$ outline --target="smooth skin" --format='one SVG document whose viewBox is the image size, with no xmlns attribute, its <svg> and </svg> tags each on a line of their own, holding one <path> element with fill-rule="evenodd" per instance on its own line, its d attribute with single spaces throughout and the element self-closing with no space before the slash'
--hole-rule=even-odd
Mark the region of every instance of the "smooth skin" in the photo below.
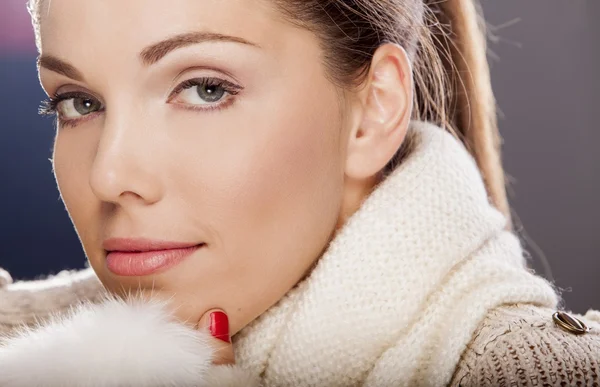
<svg viewBox="0 0 600 387">
<path fill-rule="evenodd" d="M 42 4 L 40 80 L 48 96 L 77 94 L 58 103 L 58 125 L 52 164 L 59 189 L 92 268 L 109 291 L 119 294 L 138 292 L 171 299 L 176 317 L 188 325 L 205 329 L 208 314 L 216 308 L 227 312 L 232 336 L 276 303 L 308 273 L 346 219 L 354 213 L 379 180 L 381 171 L 403 143 L 411 116 L 413 90 L 411 65 L 403 48 L 387 42 L 376 51 L 366 81 L 356 90 L 341 90 L 327 76 L 317 35 L 287 23 L 269 0 L 104 0 L 100 1 L 56 0 Z M 117 276 L 107 269 L 103 240 L 116 237 L 153 239 L 207 244 L 182 263 L 166 271 L 147 276 L 131 277 Z M 227 35 L 236 39 L 200 41 L 196 35 L 175 47 L 158 43 L 174 37 L 203 32 Z M 221 87 L 180 84 L 198 78 L 216 78 L 236 87 L 231 93 Z M 231 346 L 215 338 L 220 358 L 216 363 L 232 363 L 234 358 Z"/>
</svg>

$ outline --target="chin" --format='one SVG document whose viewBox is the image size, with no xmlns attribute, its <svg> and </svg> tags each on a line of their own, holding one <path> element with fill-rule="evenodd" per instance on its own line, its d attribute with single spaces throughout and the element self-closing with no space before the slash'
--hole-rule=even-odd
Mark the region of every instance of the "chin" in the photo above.
<svg viewBox="0 0 600 387">
<path fill-rule="evenodd" d="M 180 322 L 193 328 L 195 328 L 197 324 L 204 312 L 209 310 L 212 306 L 205 305 L 197 298 L 190 295 L 186 295 L 162 288 L 154 287 L 150 287 L 146 288 L 137 286 L 133 287 L 122 286 L 115 288 L 106 288 L 110 293 L 118 297 L 123 299 L 132 297 L 147 300 L 159 300 L 166 301 L 167 308 L 171 314 Z"/>
<path fill-rule="evenodd" d="M 202 316 L 211 309 L 218 308 L 223 310 L 228 314 L 230 325 L 230 331 L 232 335 L 240 330 L 254 318 L 255 313 L 249 314 L 249 312 L 263 309 L 264 300 L 258 305 L 238 299 L 239 295 L 237 290 L 231 291 L 231 283 L 239 283 L 242 279 L 227 281 L 229 276 L 221 274 L 214 274 L 220 272 L 209 265 L 203 266 L 195 265 L 193 261 L 154 275 L 134 277 L 119 276 L 111 272 L 102 261 L 98 260 L 92 266 L 104 287 L 110 293 L 120 298 L 126 298 L 132 296 L 138 296 L 144 299 L 152 299 L 165 300 L 172 314 L 179 321 L 189 326 L 195 326 Z"/>
</svg>

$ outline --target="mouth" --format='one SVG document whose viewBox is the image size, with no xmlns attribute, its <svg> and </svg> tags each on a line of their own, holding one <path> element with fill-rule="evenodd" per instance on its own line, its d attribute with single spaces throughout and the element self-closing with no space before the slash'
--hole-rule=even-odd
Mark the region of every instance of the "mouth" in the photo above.
<svg viewBox="0 0 600 387">
<path fill-rule="evenodd" d="M 154 274 L 162 273 L 184 261 L 187 258 L 198 250 L 206 246 L 206 243 L 187 243 L 126 238 L 112 238 L 104 241 L 103 247 L 106 252 L 106 263 L 108 270 L 117 275 L 122 276 L 144 276 Z"/>
</svg>

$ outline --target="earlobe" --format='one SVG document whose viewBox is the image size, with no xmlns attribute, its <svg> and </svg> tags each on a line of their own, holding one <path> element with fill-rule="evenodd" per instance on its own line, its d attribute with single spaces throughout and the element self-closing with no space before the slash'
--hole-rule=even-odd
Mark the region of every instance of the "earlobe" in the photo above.
<svg viewBox="0 0 600 387">
<path fill-rule="evenodd" d="M 386 43 L 377 50 L 373 58 L 371 69 L 359 96 L 362 107 L 362 114 L 359 125 L 351 131 L 348 146 L 346 175 L 357 180 L 371 177 L 381 171 L 393 157 L 404 140 L 412 111 L 412 101 L 413 91 L 411 67 L 407 54 L 402 47 L 391 43 Z"/>
</svg>

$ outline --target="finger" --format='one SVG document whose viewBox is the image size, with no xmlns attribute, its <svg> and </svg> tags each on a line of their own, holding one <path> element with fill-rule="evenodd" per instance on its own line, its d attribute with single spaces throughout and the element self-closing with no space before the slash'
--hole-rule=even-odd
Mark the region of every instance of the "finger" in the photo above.
<svg viewBox="0 0 600 387">
<path fill-rule="evenodd" d="M 229 323 L 227 315 L 223 310 L 217 309 L 212 309 L 203 315 L 198 324 L 198 329 L 208 331 L 212 337 L 210 343 L 211 347 L 216 351 L 213 359 L 213 363 L 218 365 L 225 364 L 235 364 L 235 358 L 229 332 Z"/>
</svg>

